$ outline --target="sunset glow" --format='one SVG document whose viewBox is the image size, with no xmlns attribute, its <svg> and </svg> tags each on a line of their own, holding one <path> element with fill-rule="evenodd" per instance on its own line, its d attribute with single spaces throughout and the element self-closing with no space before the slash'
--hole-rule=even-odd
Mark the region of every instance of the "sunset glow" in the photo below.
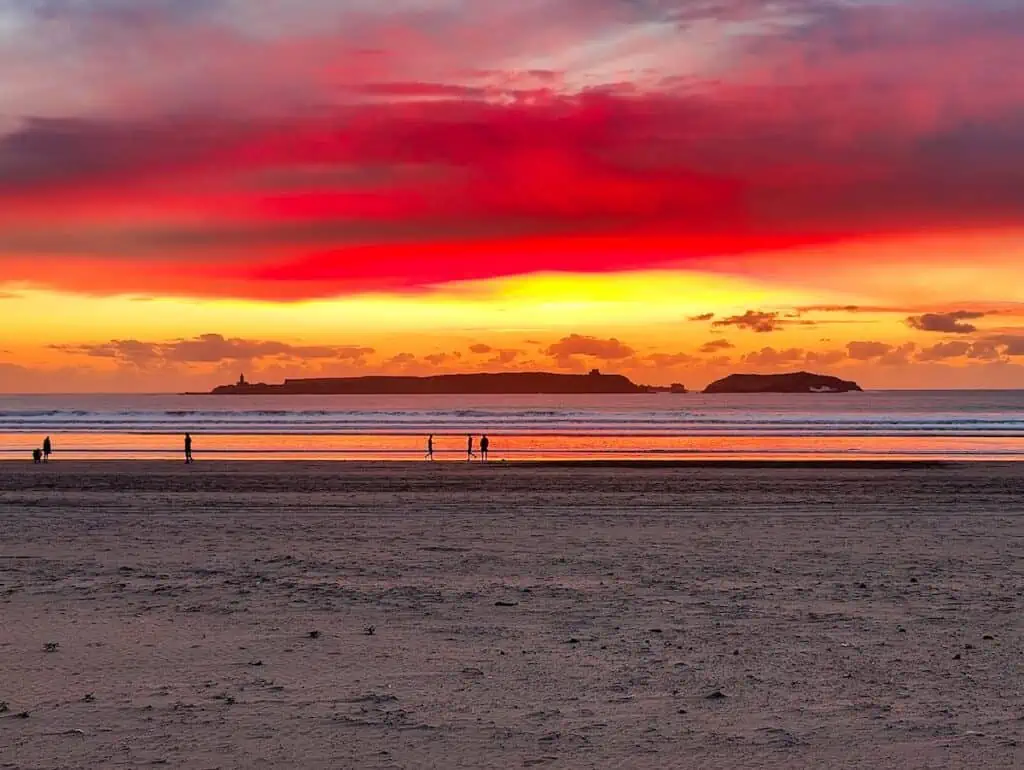
<svg viewBox="0 0 1024 770">
<path fill-rule="evenodd" d="M 207 388 L 245 374 L 253 381 L 297 376 L 530 370 L 619 372 L 645 384 L 684 383 L 694 389 L 730 372 L 818 371 L 856 379 L 871 388 L 1024 387 L 1024 6 L 1007 0 L 790 0 L 779 2 L 652 0 L 413 1 L 409 2 L 60 0 L 43 4 L 9 3 L 0 13 L 0 294 L 0 392 L 167 391 Z"/>
</svg>

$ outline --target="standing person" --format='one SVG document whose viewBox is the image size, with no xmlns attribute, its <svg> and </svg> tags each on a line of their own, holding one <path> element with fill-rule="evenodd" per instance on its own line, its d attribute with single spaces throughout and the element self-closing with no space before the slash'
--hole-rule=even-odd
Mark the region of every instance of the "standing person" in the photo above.
<svg viewBox="0 0 1024 770">
<path fill-rule="evenodd" d="M 471 461 L 475 455 L 473 451 L 473 437 L 470 433 L 467 437 L 467 462 Z"/>
<path fill-rule="evenodd" d="M 192 438 L 190 434 L 186 432 L 184 441 L 185 457 L 185 463 L 190 465 L 193 461 L 192 452 Z"/>
<path fill-rule="evenodd" d="M 426 458 L 430 461 L 434 461 L 433 449 L 433 434 L 428 435 L 427 445 Z"/>
<path fill-rule="evenodd" d="M 42 452 L 39 448 L 34 448 L 32 452 L 33 462 L 35 464 L 41 464 Z"/>
<path fill-rule="evenodd" d="M 51 440 L 48 435 L 44 440 L 42 446 L 43 461 L 44 463 L 48 462 L 49 457 L 52 452 L 52 445 Z"/>
<path fill-rule="evenodd" d="M 485 435 L 483 435 L 480 440 L 481 462 L 487 462 L 488 458 L 489 442 L 489 438 Z"/>
</svg>

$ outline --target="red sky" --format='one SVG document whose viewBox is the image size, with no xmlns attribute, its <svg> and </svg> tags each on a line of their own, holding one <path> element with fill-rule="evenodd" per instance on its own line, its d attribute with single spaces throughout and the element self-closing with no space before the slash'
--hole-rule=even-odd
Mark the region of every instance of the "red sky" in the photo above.
<svg viewBox="0 0 1024 770">
<path fill-rule="evenodd" d="M 634 355 L 603 361 L 653 381 L 712 377 L 719 369 L 848 368 L 880 386 L 915 386 L 940 376 L 965 386 L 1014 386 L 1019 376 L 1024 238 L 1024 6 L 1010 0 L 585 0 L 338 2 L 323 0 L 51 0 L 0 8 L 0 308 L 46 322 L 14 335 L 0 354 L 0 390 L 35 388 L 64 371 L 79 388 L 135 389 L 164 381 L 209 381 L 241 363 L 267 373 L 349 370 L 352 358 L 310 356 L 312 348 L 374 350 L 357 358 L 365 370 L 409 369 L 429 371 L 514 365 L 510 359 L 462 359 L 467 345 L 524 350 L 518 328 L 539 343 L 513 358 L 539 368 L 603 362 L 600 356 L 553 356 L 544 352 L 568 337 L 626 340 Z M 94 354 L 124 340 L 161 350 L 204 335 L 286 347 L 229 349 L 215 362 Z M 720 321 L 749 312 L 804 319 L 767 330 L 686 320 L 710 312 Z M 863 341 L 907 352 L 888 363 L 852 356 L 847 345 Z M 911 320 L 966 312 L 974 330 Z M 819 308 L 839 301 L 874 310 L 840 313 Z M 733 348 L 705 348 L 728 330 Z M 138 312 L 140 298 L 161 312 Z"/>
</svg>

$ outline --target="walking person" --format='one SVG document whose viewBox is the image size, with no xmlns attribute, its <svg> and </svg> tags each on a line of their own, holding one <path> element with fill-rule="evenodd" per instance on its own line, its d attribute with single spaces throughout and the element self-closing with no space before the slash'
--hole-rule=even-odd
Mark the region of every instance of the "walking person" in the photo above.
<svg viewBox="0 0 1024 770">
<path fill-rule="evenodd" d="M 434 457 L 433 434 L 429 434 L 427 442 L 426 459 L 432 462 L 434 461 Z"/>
<path fill-rule="evenodd" d="M 52 452 L 52 445 L 51 440 L 48 435 L 44 440 L 42 446 L 42 453 L 43 457 L 42 462 L 47 464 L 49 456 Z"/>
<path fill-rule="evenodd" d="M 488 462 L 489 439 L 486 435 L 482 435 L 480 442 L 481 462 Z"/>
<path fill-rule="evenodd" d="M 190 464 L 194 462 L 192 455 L 192 438 L 190 434 L 186 432 L 184 441 L 185 461 L 186 464 Z"/>
<path fill-rule="evenodd" d="M 473 437 L 471 434 L 467 436 L 467 462 L 470 462 L 475 456 L 473 449 Z"/>
</svg>

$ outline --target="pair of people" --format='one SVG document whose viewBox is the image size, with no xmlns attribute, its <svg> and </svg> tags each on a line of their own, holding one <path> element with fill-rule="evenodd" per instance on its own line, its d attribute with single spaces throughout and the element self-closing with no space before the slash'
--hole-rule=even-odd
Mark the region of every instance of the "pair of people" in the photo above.
<svg viewBox="0 0 1024 770">
<path fill-rule="evenodd" d="M 47 435 L 42 444 L 42 448 L 37 448 L 33 449 L 33 462 L 36 464 L 47 463 L 50 455 L 53 452 L 51 438 Z"/>
<path fill-rule="evenodd" d="M 481 461 L 486 462 L 488 458 L 489 446 L 489 439 L 486 435 L 482 435 L 479 444 L 481 455 Z M 427 449 L 426 456 L 429 461 L 434 461 L 434 435 L 430 434 L 427 441 Z M 471 461 L 476 456 L 473 450 L 473 442 L 474 438 L 471 434 L 467 436 L 467 461 Z"/>
<path fill-rule="evenodd" d="M 489 439 L 486 435 L 482 435 L 479 443 L 481 458 L 481 462 L 486 462 L 488 459 L 489 443 Z M 467 435 L 467 461 L 471 461 L 476 456 L 473 450 L 473 435 Z"/>
</svg>

